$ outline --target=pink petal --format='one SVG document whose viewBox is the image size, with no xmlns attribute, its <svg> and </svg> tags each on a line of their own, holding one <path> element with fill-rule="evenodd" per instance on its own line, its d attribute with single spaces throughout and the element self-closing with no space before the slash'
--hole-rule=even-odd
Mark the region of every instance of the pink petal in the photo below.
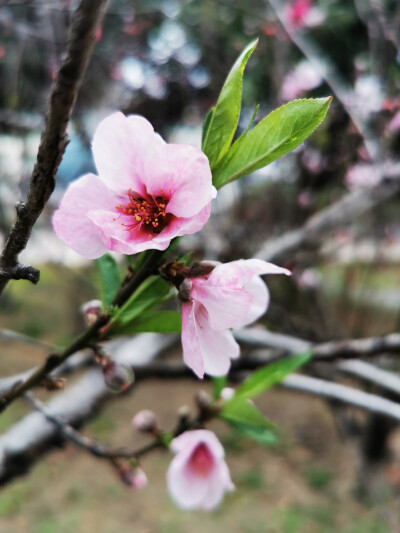
<svg viewBox="0 0 400 533">
<path fill-rule="evenodd" d="M 125 194 L 129 188 L 144 196 L 146 191 L 143 181 L 146 171 L 146 163 L 154 158 L 156 152 L 164 143 L 160 137 L 154 133 L 153 127 L 145 118 L 137 115 L 126 117 L 121 113 L 117 112 L 106 118 L 100 123 L 94 135 L 92 147 L 94 159 L 100 178 L 106 183 L 109 188 L 114 190 L 120 194 Z"/>
<path fill-rule="evenodd" d="M 185 364 L 200 378 L 203 378 L 204 374 L 204 365 L 199 340 L 195 315 L 197 310 L 200 305 L 195 302 L 190 302 L 186 303 L 182 303 L 181 309 L 182 319 L 182 330 L 181 339 L 183 351 L 183 356 Z"/>
<path fill-rule="evenodd" d="M 245 284 L 245 289 L 252 297 L 252 301 L 248 311 L 239 321 L 234 324 L 234 328 L 240 328 L 254 322 L 265 313 L 268 307 L 270 298 L 268 289 L 266 285 L 260 277 L 256 276 L 253 279 Z"/>
<path fill-rule="evenodd" d="M 97 210 L 88 212 L 88 218 L 109 237 L 109 249 L 118 253 L 127 254 L 135 254 L 148 249 L 152 249 L 165 250 L 168 246 L 171 238 L 161 239 L 156 239 L 140 232 L 133 231 L 129 232 L 125 227 L 120 224 L 124 223 L 127 227 L 132 221 L 132 217 L 121 215 L 115 212 Z"/>
<path fill-rule="evenodd" d="M 187 145 L 171 144 L 165 144 L 159 158 L 152 157 L 147 163 L 146 170 L 146 184 L 148 192 L 156 196 L 160 195 L 160 191 L 170 192 L 171 196 L 166 211 L 178 217 L 188 218 L 200 212 L 216 195 L 216 191 L 212 184 L 212 177 L 208 160 L 204 153 L 197 149 Z"/>
<path fill-rule="evenodd" d="M 230 368 L 230 359 L 239 357 L 240 353 L 240 349 L 232 334 L 229 330 L 221 331 L 215 331 L 209 326 L 207 318 L 207 313 L 204 307 L 200 306 L 195 316 L 195 321 L 197 321 L 197 337 L 200 348 L 200 352 L 203 359 L 204 367 L 204 372 L 210 375 L 217 376 L 226 375 Z"/>
<path fill-rule="evenodd" d="M 176 437 L 172 441 L 170 447 L 173 452 L 177 453 L 185 449 L 190 451 L 194 449 L 198 444 L 202 442 L 208 445 L 211 453 L 217 458 L 223 459 L 224 455 L 224 450 L 220 442 L 214 433 L 209 430 L 193 430 L 191 431 L 187 431 Z"/>
<path fill-rule="evenodd" d="M 85 257 L 92 259 L 102 256 L 109 249 L 110 239 L 102 228 L 93 223 L 87 215 L 90 210 L 95 206 L 102 209 L 114 209 L 117 200 L 113 191 L 109 190 L 105 184 L 94 175 L 88 174 L 71 183 L 66 191 L 59 208 L 55 213 L 52 220 L 54 229 L 58 237 L 64 241 L 67 245 Z"/>
<path fill-rule="evenodd" d="M 223 460 L 219 462 L 218 467 L 213 473 L 209 481 L 208 489 L 202 501 L 202 508 L 207 511 L 209 511 L 217 507 L 221 502 L 226 491 L 232 492 L 235 488 L 232 482 L 227 464 Z"/>
<path fill-rule="evenodd" d="M 278 266 L 272 263 L 263 261 L 263 260 L 254 258 L 246 260 L 241 259 L 221 266 L 229 267 L 230 268 L 237 267 L 241 268 L 242 272 L 242 277 L 243 283 L 251 280 L 255 275 L 278 274 L 282 274 L 290 276 L 291 272 L 287 269 Z"/>
<path fill-rule="evenodd" d="M 209 280 L 193 279 L 193 284 L 191 292 L 191 298 L 201 303 L 207 309 L 209 326 L 214 330 L 219 331 L 227 329 L 231 327 L 237 322 L 249 311 L 252 300 L 252 296 L 243 289 L 212 284 L 210 276 Z"/>
<path fill-rule="evenodd" d="M 187 453 L 179 453 L 172 461 L 167 473 L 167 484 L 169 493 L 177 505 L 181 508 L 186 510 L 199 508 L 203 500 L 208 489 L 208 478 L 199 476 L 195 476 L 190 473 L 186 467 L 189 456 Z"/>
</svg>

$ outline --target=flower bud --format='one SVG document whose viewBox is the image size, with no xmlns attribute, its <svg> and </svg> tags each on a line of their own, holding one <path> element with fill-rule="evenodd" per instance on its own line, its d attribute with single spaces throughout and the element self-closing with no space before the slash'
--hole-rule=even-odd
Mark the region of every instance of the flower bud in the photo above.
<svg viewBox="0 0 400 533">
<path fill-rule="evenodd" d="M 140 431 L 153 433 L 157 426 L 156 416 L 152 411 L 148 410 L 139 411 L 133 418 L 132 423 L 134 428 Z"/>
<path fill-rule="evenodd" d="M 130 467 L 124 464 L 119 466 L 119 474 L 121 479 L 124 484 L 134 489 L 140 489 L 147 485 L 148 481 L 147 477 L 144 471 L 139 467 Z"/>
<path fill-rule="evenodd" d="M 223 401 L 228 401 L 233 398 L 234 394 L 235 396 L 235 391 L 233 388 L 229 387 L 226 387 L 222 389 L 220 396 Z"/>
<path fill-rule="evenodd" d="M 81 306 L 80 310 L 84 317 L 85 323 L 89 326 L 93 325 L 101 313 L 101 309 L 102 305 L 100 300 L 94 299 L 87 302 Z"/>
<path fill-rule="evenodd" d="M 131 368 L 125 365 L 120 364 L 113 362 L 115 361 L 108 360 L 106 364 L 103 367 L 103 373 L 106 385 L 113 392 L 118 393 L 123 392 L 128 389 L 134 380 L 134 374 Z"/>
<path fill-rule="evenodd" d="M 197 405 L 201 411 L 207 410 L 211 407 L 212 403 L 212 399 L 208 393 L 204 391 L 199 391 L 196 395 L 195 400 Z"/>
</svg>

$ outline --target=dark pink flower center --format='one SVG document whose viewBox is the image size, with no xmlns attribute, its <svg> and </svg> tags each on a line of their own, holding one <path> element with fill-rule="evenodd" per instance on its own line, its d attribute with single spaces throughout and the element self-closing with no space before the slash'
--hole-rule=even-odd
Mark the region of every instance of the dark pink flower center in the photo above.
<svg viewBox="0 0 400 533">
<path fill-rule="evenodd" d="M 130 232 L 134 230 L 140 232 L 146 233 L 150 238 L 155 234 L 159 234 L 169 224 L 173 217 L 171 213 L 166 213 L 166 208 L 170 198 L 161 189 L 160 195 L 156 196 L 151 194 L 144 197 L 129 189 L 128 194 L 128 203 L 116 206 L 116 210 L 121 214 L 132 218 L 130 223 L 125 222 L 121 224 L 126 230 Z"/>
<path fill-rule="evenodd" d="M 190 471 L 195 474 L 202 477 L 207 477 L 214 465 L 214 459 L 208 447 L 205 443 L 200 443 L 194 450 L 188 462 L 188 466 Z"/>
</svg>

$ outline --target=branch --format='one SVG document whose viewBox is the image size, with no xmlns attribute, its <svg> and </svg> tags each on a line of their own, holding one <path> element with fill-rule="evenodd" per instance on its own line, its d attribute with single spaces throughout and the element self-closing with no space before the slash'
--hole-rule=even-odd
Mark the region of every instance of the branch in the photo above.
<svg viewBox="0 0 400 533">
<path fill-rule="evenodd" d="M 294 253 L 303 247 L 310 246 L 315 247 L 321 244 L 329 233 L 350 223 L 360 216 L 392 197 L 400 191 L 400 165 L 398 164 L 384 171 L 385 179 L 376 185 L 367 189 L 359 190 L 349 193 L 332 205 L 321 210 L 307 220 L 299 229 L 291 230 L 278 237 L 268 241 L 256 252 L 255 257 L 268 261 L 281 261 Z"/>
<path fill-rule="evenodd" d="M 80 336 L 67 347 L 59 353 L 53 353 L 48 356 L 42 365 L 34 370 L 25 381 L 17 384 L 11 388 L 0 397 L 0 412 L 10 405 L 16 399 L 32 388 L 38 385 L 50 374 L 61 365 L 70 357 L 77 352 L 86 348 L 99 341 L 103 328 L 107 325 L 111 317 L 107 310 L 99 316 L 94 324 L 83 332 Z M 146 279 L 150 276 L 158 272 L 158 262 L 166 251 L 151 250 L 148 254 L 146 259 L 137 273 L 130 278 L 127 282 L 122 284 L 116 296 L 109 307 L 120 307 L 128 300 L 131 295 L 141 284 Z"/>
<path fill-rule="evenodd" d="M 46 451 L 59 444 L 60 440 L 59 430 L 40 413 L 36 412 L 26 416 L 0 437 L 0 485 L 5 483 L 16 476 L 26 473 L 32 464 Z M 56 394 L 46 406 L 47 412 L 67 424 L 75 426 L 80 424 L 91 416 L 98 407 L 100 403 L 114 397 L 106 386 L 101 370 L 96 368 L 86 372 L 81 378 L 65 390 Z M 175 342 L 175 337 L 171 335 L 165 336 L 154 334 L 141 334 L 134 339 L 113 341 L 107 348 L 117 363 L 132 365 L 147 364 Z"/>
<path fill-rule="evenodd" d="M 37 156 L 37 160 L 31 176 L 30 186 L 26 202 L 20 202 L 16 204 L 17 218 L 11 229 L 4 248 L 0 256 L 0 295 L 10 279 L 26 279 L 36 284 L 39 280 L 40 273 L 36 268 L 19 263 L 18 257 L 27 245 L 32 229 L 54 189 L 55 185 L 55 175 L 68 142 L 66 131 L 69 119 L 93 49 L 96 31 L 100 24 L 105 10 L 106 0 L 81 0 L 73 16 L 71 31 L 65 59 L 62 64 L 51 92 L 49 108 Z"/>
<path fill-rule="evenodd" d="M 367 393 L 347 386 L 299 374 L 292 374 L 283 380 L 282 385 L 287 388 L 315 395 L 320 397 L 337 400 L 348 405 L 360 408 L 367 411 L 383 415 L 396 420 L 400 422 L 400 404 L 386 399 L 376 395 Z"/>
</svg>

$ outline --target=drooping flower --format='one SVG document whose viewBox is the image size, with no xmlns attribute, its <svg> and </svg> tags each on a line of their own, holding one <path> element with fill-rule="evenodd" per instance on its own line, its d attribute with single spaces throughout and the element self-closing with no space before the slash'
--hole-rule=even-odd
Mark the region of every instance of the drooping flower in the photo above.
<svg viewBox="0 0 400 533">
<path fill-rule="evenodd" d="M 81 177 L 69 186 L 52 220 L 56 234 L 69 246 L 87 258 L 98 258 L 108 250 L 126 254 L 134 254 L 147 249 L 165 250 L 173 237 L 198 232 L 209 218 L 211 200 L 216 194 L 207 157 L 199 150 L 187 145 L 167 144 L 153 129 L 150 123 L 143 117 L 136 115 L 126 117 L 118 111 L 102 121 L 95 132 L 92 148 L 94 159 L 99 175 L 88 174 Z"/>
<path fill-rule="evenodd" d="M 229 470 L 224 459 L 224 449 L 215 434 L 207 430 L 196 430 L 186 432 L 174 439 L 171 444 L 171 450 L 177 454 L 172 461 L 167 474 L 167 484 L 170 495 L 179 507 L 186 510 L 199 509 L 208 511 L 213 509 L 221 502 L 225 492 L 234 490 L 234 486 L 231 480 Z"/>
<path fill-rule="evenodd" d="M 265 274 L 292 274 L 288 270 L 258 259 L 235 261 L 213 267 L 204 275 L 196 277 L 190 277 L 190 273 L 182 284 L 183 290 L 180 289 L 182 320 L 182 344 L 184 361 L 201 379 L 205 373 L 216 376 L 226 375 L 229 370 L 231 361 L 239 356 L 239 346 L 235 340 L 229 328 L 240 328 L 253 322 L 266 312 L 269 302 L 269 293 L 265 284 L 259 276 Z"/>
</svg>

